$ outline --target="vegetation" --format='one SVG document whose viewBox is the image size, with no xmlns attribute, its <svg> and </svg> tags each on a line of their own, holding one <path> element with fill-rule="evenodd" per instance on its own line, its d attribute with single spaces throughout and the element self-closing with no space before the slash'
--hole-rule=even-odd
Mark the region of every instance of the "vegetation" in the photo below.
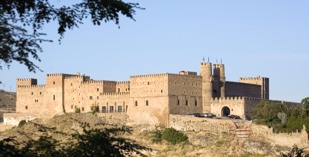
<svg viewBox="0 0 309 157">
<path fill-rule="evenodd" d="M 294 145 L 293 147 L 287 154 L 281 153 L 281 157 L 309 157 L 309 153 L 305 153 L 303 149 L 302 148 L 298 148 L 298 146 Z"/>
<path fill-rule="evenodd" d="M 273 127 L 276 132 L 292 132 L 297 130 L 300 131 L 303 127 L 303 125 L 305 125 L 307 130 L 306 130 L 308 133 L 309 129 L 309 98 L 306 98 L 302 100 L 301 105 L 295 105 L 293 106 L 288 104 L 268 101 L 266 100 L 260 102 L 255 109 L 251 111 L 252 117 L 256 123 L 266 125 L 270 127 Z"/>
<path fill-rule="evenodd" d="M 108 156 L 132 156 L 132 154 L 142 156 L 146 156 L 140 150 L 150 150 L 149 148 L 141 146 L 132 140 L 123 138 L 119 135 L 126 133 L 130 133 L 131 129 L 127 127 L 116 127 L 100 129 L 96 128 L 90 128 L 88 123 L 84 123 L 78 122 L 82 128 L 82 133 L 77 132 L 72 134 L 68 134 L 64 132 L 60 132 L 57 129 L 33 123 L 33 125 L 37 126 L 42 133 L 42 135 L 38 138 L 30 138 L 30 135 L 26 135 L 31 139 L 29 140 L 20 142 L 13 137 L 6 138 L 0 141 L 0 157 L 14 156 L 27 157 L 51 157 L 55 156 L 64 157 L 74 156 L 87 157 L 91 156 L 95 157 Z M 51 136 L 49 135 L 57 134 L 58 137 L 60 133 L 61 134 L 68 139 L 64 141 L 57 140 Z M 32 123 L 31 121 L 29 125 Z"/>
<path fill-rule="evenodd" d="M 16 61 L 27 66 L 28 70 L 34 72 L 37 70 L 41 70 L 31 59 L 35 61 L 41 61 L 37 53 L 42 51 L 40 44 L 43 42 L 53 42 L 50 40 L 46 40 L 41 37 L 47 34 L 40 32 L 45 25 L 53 21 L 58 25 L 58 33 L 60 36 L 59 43 L 64 36 L 64 33 L 69 29 L 79 28 L 77 27 L 84 22 L 82 21 L 89 17 L 94 25 L 99 25 L 103 22 L 113 21 L 117 25 L 119 25 L 119 20 L 121 15 L 134 20 L 133 16 L 137 9 L 141 9 L 138 3 L 128 3 L 121 0 L 84 0 L 79 3 L 57 7 L 50 3 L 50 0 L 1 0 L 0 3 L 0 70 L 2 67 L 2 61 L 9 69 L 9 64 Z"/>
<path fill-rule="evenodd" d="M 81 111 L 79 107 L 75 107 L 75 113 L 81 113 Z"/>
<path fill-rule="evenodd" d="M 91 113 L 94 114 L 99 112 L 99 107 L 97 102 L 96 102 L 92 104 L 91 109 Z"/>
<path fill-rule="evenodd" d="M 162 129 L 159 130 L 157 128 L 156 130 L 152 132 L 152 142 L 157 143 L 162 142 L 160 141 L 164 140 L 174 145 L 177 144 L 185 142 L 188 142 L 188 137 L 184 134 L 183 133 L 178 131 L 173 128 L 166 128 Z"/>
</svg>

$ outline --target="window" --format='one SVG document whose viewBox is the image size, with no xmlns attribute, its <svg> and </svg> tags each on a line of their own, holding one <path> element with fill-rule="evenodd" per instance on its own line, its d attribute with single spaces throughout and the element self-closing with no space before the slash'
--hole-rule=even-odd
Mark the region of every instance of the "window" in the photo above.
<svg viewBox="0 0 309 157">
<path fill-rule="evenodd" d="M 107 111 L 107 110 L 106 106 L 102 106 L 102 113 L 106 113 Z"/>
<path fill-rule="evenodd" d="M 135 102 L 135 106 L 138 106 L 138 102 L 136 100 Z"/>
<path fill-rule="evenodd" d="M 126 113 L 128 110 L 128 105 L 126 105 Z"/>
<path fill-rule="evenodd" d="M 99 99 L 99 96 L 97 96 L 97 99 Z"/>
<path fill-rule="evenodd" d="M 112 113 L 114 112 L 114 106 L 110 106 L 110 108 L 109 112 Z"/>
<path fill-rule="evenodd" d="M 118 106 L 118 112 L 122 112 L 122 106 Z"/>
<path fill-rule="evenodd" d="M 147 99 L 146 101 L 146 106 L 150 105 L 149 104 L 149 101 Z"/>
<path fill-rule="evenodd" d="M 33 95 L 33 92 L 31 92 L 31 95 Z"/>
<path fill-rule="evenodd" d="M 188 106 L 188 100 L 186 100 L 186 106 Z"/>
<path fill-rule="evenodd" d="M 197 100 L 195 100 L 195 106 L 197 106 Z"/>
<path fill-rule="evenodd" d="M 82 107 L 82 111 L 84 111 L 84 107 Z"/>
<path fill-rule="evenodd" d="M 42 92 L 40 92 L 40 95 L 42 95 Z"/>
<path fill-rule="evenodd" d="M 161 90 L 161 93 L 163 93 L 163 90 Z"/>
<path fill-rule="evenodd" d="M 28 106 L 25 106 L 26 111 L 28 108 Z"/>
<path fill-rule="evenodd" d="M 55 95 L 53 95 L 53 100 L 55 100 Z"/>
<path fill-rule="evenodd" d="M 180 100 L 178 98 L 177 103 L 177 105 L 180 105 Z"/>
<path fill-rule="evenodd" d="M 72 87 L 72 82 L 71 85 Z"/>
<path fill-rule="evenodd" d="M 147 85 L 150 85 L 150 82 L 147 82 Z"/>
<path fill-rule="evenodd" d="M 73 109 L 73 107 L 75 106 L 71 105 L 71 109 Z"/>
<path fill-rule="evenodd" d="M 99 91 L 99 88 L 97 88 L 97 91 Z"/>
<path fill-rule="evenodd" d="M 118 94 L 120 92 L 120 88 L 118 88 Z"/>
<path fill-rule="evenodd" d="M 53 84 L 55 84 L 55 81 L 53 81 Z"/>
<path fill-rule="evenodd" d="M 90 96 L 89 99 L 92 100 L 92 96 Z"/>
</svg>

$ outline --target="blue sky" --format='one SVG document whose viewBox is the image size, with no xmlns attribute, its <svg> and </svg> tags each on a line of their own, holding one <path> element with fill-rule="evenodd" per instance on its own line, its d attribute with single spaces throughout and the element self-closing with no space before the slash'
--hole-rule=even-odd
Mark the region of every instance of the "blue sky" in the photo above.
<svg viewBox="0 0 309 157">
<path fill-rule="evenodd" d="M 222 59 L 226 67 L 226 76 L 228 81 L 238 81 L 240 77 L 247 77 L 264 76 L 270 78 L 270 99 L 300 102 L 303 98 L 309 96 L 308 84 L 309 50 L 309 0 L 271 0 L 196 0 L 192 1 L 176 0 L 165 1 L 161 0 L 146 1 L 130 1 L 138 3 L 147 10 L 137 10 L 135 18 L 137 22 L 121 17 L 120 30 L 113 22 L 94 27 L 88 20 L 78 28 L 65 33 L 65 37 L 59 46 L 56 24 L 50 24 L 43 30 L 48 33 L 47 39 L 53 39 L 55 43 L 46 43 L 42 45 L 44 52 L 39 54 L 43 62 L 37 63 L 44 72 L 31 73 L 27 71 L 26 67 L 17 63 L 12 64 L 9 70 L 5 68 L 0 71 L 0 79 L 3 83 L 0 87 L 2 89 L 15 91 L 16 78 L 38 78 L 39 85 L 45 83 L 46 73 L 79 73 L 89 75 L 94 79 L 123 81 L 128 80 L 130 75 L 158 73 L 177 73 L 181 70 L 199 71 L 199 64 L 203 57 L 208 58 L 214 63 Z M 61 4 L 61 0 L 56 2 Z"/>
</svg>

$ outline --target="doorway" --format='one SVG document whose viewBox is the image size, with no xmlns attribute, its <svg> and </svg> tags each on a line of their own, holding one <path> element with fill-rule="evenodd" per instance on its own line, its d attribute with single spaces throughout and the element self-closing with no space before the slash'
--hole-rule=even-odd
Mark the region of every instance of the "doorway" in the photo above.
<svg viewBox="0 0 309 157">
<path fill-rule="evenodd" d="M 224 116 L 229 116 L 230 115 L 230 111 L 229 107 L 226 106 L 222 108 L 221 115 Z"/>
</svg>

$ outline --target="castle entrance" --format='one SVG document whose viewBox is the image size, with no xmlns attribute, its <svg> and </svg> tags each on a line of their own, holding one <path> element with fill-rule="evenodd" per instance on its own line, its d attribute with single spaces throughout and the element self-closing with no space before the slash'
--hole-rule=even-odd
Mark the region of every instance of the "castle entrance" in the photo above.
<svg viewBox="0 0 309 157">
<path fill-rule="evenodd" d="M 221 114 L 222 116 L 226 116 L 230 115 L 230 111 L 229 107 L 226 106 L 222 108 Z"/>
</svg>

